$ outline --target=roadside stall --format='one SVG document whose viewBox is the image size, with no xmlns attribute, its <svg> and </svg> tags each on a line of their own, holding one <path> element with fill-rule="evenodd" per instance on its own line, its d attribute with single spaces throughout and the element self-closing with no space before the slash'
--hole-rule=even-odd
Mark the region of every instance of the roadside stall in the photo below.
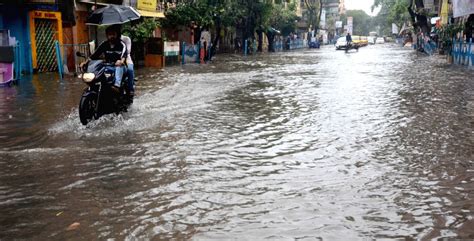
<svg viewBox="0 0 474 241">
<path fill-rule="evenodd" d="M 145 47 L 145 67 L 150 67 L 163 68 L 165 65 L 165 59 L 163 53 L 163 43 L 161 38 L 151 38 L 146 42 Z"/>
<path fill-rule="evenodd" d="M 19 75 L 19 70 L 20 70 L 19 66 L 14 66 L 19 64 L 18 55 L 18 51 L 16 39 L 10 36 L 9 30 L 0 30 L 0 86 L 4 85 L 8 85 L 12 83 Z"/>
</svg>

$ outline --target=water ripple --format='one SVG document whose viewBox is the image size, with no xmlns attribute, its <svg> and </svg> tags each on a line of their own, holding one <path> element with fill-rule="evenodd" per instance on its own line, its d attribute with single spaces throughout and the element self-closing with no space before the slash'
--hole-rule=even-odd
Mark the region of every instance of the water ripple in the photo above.
<svg viewBox="0 0 474 241">
<path fill-rule="evenodd" d="M 33 79 L 19 87 L 0 90 L 8 101 L 0 103 L 0 112 L 9 113 L 0 117 L 0 177 L 0 239 L 123 239 L 127 240 L 168 239 L 211 239 L 332 240 L 473 238 L 474 185 L 472 105 L 474 88 L 472 71 L 445 65 L 444 60 L 417 54 L 410 50 L 389 45 L 364 47 L 357 53 L 345 53 L 329 48 L 248 56 L 222 55 L 213 63 L 206 65 L 189 65 L 158 70 L 138 69 L 138 94 L 131 110 L 118 116 L 107 116 L 85 127 L 78 121 L 77 106 L 82 86 L 72 78 L 62 82 Z M 66 231 L 67 225 L 80 222 L 79 230 Z"/>
</svg>

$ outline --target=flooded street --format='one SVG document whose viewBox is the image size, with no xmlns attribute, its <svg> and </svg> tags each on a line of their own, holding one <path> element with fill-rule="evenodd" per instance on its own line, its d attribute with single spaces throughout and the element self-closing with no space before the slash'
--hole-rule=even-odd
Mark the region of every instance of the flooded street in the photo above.
<svg viewBox="0 0 474 241">
<path fill-rule="evenodd" d="M 474 72 L 465 68 L 446 65 L 445 60 L 416 53 L 412 50 L 387 44 L 366 47 L 354 52 L 335 51 L 333 45 L 321 49 L 265 54 L 257 56 L 219 55 L 212 64 L 169 67 L 163 70 L 138 69 L 137 96 L 130 110 L 119 116 L 106 116 L 85 127 L 80 124 L 77 108 L 84 84 L 78 79 L 57 80 L 56 73 L 23 80 L 16 86 L 0 89 L 0 240 L 24 239 L 35 240 L 188 240 L 306 240 L 429 239 L 442 237 L 474 238 Z M 76 230 L 66 231 L 67 227 L 76 222 L 81 224 Z"/>
</svg>

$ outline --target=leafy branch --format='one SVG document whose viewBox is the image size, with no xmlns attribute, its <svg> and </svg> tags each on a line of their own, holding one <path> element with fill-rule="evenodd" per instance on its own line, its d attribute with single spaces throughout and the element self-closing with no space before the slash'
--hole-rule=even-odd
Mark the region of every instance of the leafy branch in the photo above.
<svg viewBox="0 0 474 241">
<path fill-rule="evenodd" d="M 132 39 L 133 42 L 139 42 L 143 43 L 149 38 L 153 36 L 153 34 L 154 30 L 158 27 L 160 27 L 160 23 L 154 19 L 152 18 L 145 18 L 143 21 L 137 24 L 131 25 L 133 24 L 128 24 L 124 26 L 123 32 Z"/>
<path fill-rule="evenodd" d="M 437 29 L 436 30 L 437 33 L 439 37 L 439 41 L 441 42 L 442 47 L 445 51 L 450 52 L 452 48 L 453 43 L 453 39 L 456 37 L 457 33 L 462 32 L 464 28 L 465 27 L 461 24 L 452 24 L 448 25 L 445 25 Z"/>
</svg>

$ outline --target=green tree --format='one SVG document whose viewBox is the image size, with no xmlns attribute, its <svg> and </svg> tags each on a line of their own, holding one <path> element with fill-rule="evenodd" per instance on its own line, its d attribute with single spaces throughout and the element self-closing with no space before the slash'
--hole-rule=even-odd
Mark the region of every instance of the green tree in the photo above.
<svg viewBox="0 0 474 241">
<path fill-rule="evenodd" d="M 213 47 L 212 52 L 215 53 L 215 48 L 220 40 L 220 33 L 223 28 L 235 27 L 241 32 L 244 39 L 254 38 L 254 34 L 258 33 L 258 50 L 262 51 L 262 44 L 263 34 L 268 30 L 271 25 L 269 20 L 275 12 L 273 10 L 273 2 L 270 0 L 257 1 L 253 0 L 188 0 L 186 1 L 181 1 L 176 7 L 165 11 L 166 19 L 162 20 L 162 26 L 166 28 L 175 28 L 181 26 L 189 26 L 193 23 L 199 27 L 196 29 L 209 28 L 214 28 L 216 34 L 213 40 Z"/>
<path fill-rule="evenodd" d="M 408 11 L 409 5 L 409 1 L 405 0 L 375 0 L 372 9 L 376 7 L 381 7 L 381 10 L 375 18 L 375 22 L 377 22 L 380 29 L 381 34 L 386 35 L 391 35 L 391 29 L 392 23 L 395 23 L 397 26 L 402 27 L 404 23 L 408 22 L 410 20 L 410 16 Z"/>
<path fill-rule="evenodd" d="M 169 9 L 165 12 L 166 18 L 161 21 L 164 28 L 176 28 L 182 26 L 191 27 L 192 25 L 197 32 L 195 34 L 199 37 L 202 29 L 207 28 L 214 28 L 216 33 L 212 42 L 211 54 L 214 54 L 221 37 L 220 33 L 223 27 L 234 25 L 237 18 L 241 15 L 240 11 L 235 11 L 237 2 L 236 0 L 195 0 L 193 1 L 190 0 L 186 1 L 182 1 L 177 4 L 176 8 Z"/>
<path fill-rule="evenodd" d="M 372 8 L 381 6 L 381 10 L 378 15 L 377 18 L 381 24 L 381 26 L 385 33 L 390 32 L 391 23 L 396 23 L 400 27 L 406 22 L 411 20 L 414 26 L 422 31 L 426 34 L 429 34 L 431 27 L 428 18 L 430 14 L 425 10 L 423 0 L 375 0 Z"/>
<path fill-rule="evenodd" d="M 152 37 L 154 31 L 157 27 L 161 27 L 159 22 L 152 18 L 144 18 L 141 22 L 134 24 L 128 23 L 123 26 L 123 33 L 131 38 L 132 41 L 135 42 L 144 43 L 148 38 Z"/>
<path fill-rule="evenodd" d="M 373 29 L 373 24 L 372 17 L 368 15 L 365 11 L 361 10 L 347 10 L 345 15 L 341 15 L 341 19 L 343 22 L 347 22 L 347 17 L 353 17 L 353 34 L 356 35 L 368 35 L 370 31 L 374 30 Z"/>
<path fill-rule="evenodd" d="M 295 20 L 299 19 L 296 15 L 296 7 L 295 3 L 291 3 L 286 9 L 282 4 L 277 4 L 272 7 L 271 12 L 266 24 L 267 28 L 266 34 L 268 39 L 269 44 L 268 49 L 270 51 L 274 51 L 274 38 L 277 33 L 276 30 L 281 34 L 285 36 L 290 34 L 290 33 L 295 31 L 296 27 L 296 23 Z"/>
<path fill-rule="evenodd" d="M 122 31 L 125 35 L 130 37 L 133 43 L 131 51 L 133 59 L 140 59 L 144 58 L 144 45 L 147 40 L 148 39 L 153 36 L 153 33 L 157 27 L 160 27 L 160 23 L 152 18 L 144 18 L 138 22 L 130 23 L 126 23 L 123 27 Z"/>
<path fill-rule="evenodd" d="M 308 13 L 308 21 L 311 26 L 311 30 L 313 30 L 316 32 L 318 31 L 320 23 L 320 19 L 322 14 L 322 4 L 323 4 L 322 0 L 304 0 L 305 5 Z"/>
<path fill-rule="evenodd" d="M 336 33 L 336 20 L 334 16 L 328 16 L 326 22 L 326 27 L 329 33 Z"/>
</svg>

